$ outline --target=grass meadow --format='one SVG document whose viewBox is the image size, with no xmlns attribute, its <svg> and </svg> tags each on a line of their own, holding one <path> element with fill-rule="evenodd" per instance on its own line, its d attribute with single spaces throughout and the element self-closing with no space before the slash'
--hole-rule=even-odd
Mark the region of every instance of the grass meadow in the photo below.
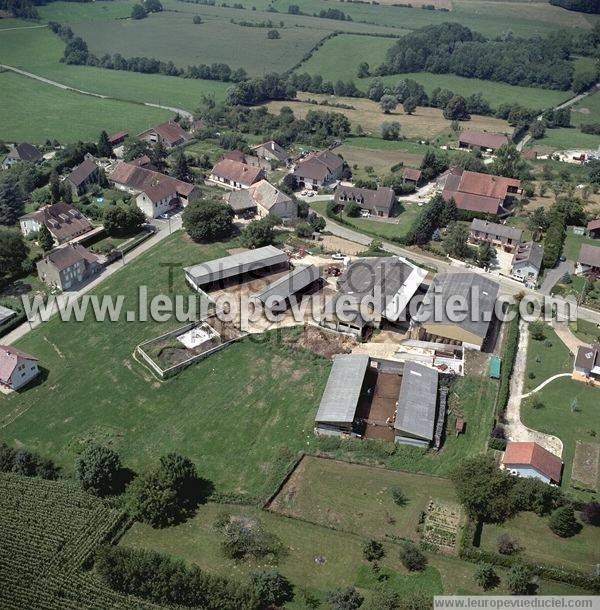
<svg viewBox="0 0 600 610">
<path fill-rule="evenodd" d="M 8 141 L 26 141 L 42 143 L 47 139 L 56 139 L 62 143 L 73 142 L 80 140 L 96 140 L 102 129 L 112 132 L 124 129 L 137 133 L 156 123 L 167 120 L 173 114 L 169 111 L 113 100 L 105 100 L 57 88 L 11 72 L 2 72 L 0 76 L 0 104 L 3 109 L 0 119 L 0 139 Z"/>
<path fill-rule="evenodd" d="M 194 459 L 203 475 L 215 483 L 216 490 L 263 497 L 274 487 L 299 450 L 313 443 L 312 424 L 330 366 L 329 362 L 305 351 L 281 346 L 274 341 L 245 340 L 229 347 L 162 384 L 132 357 L 136 345 L 182 323 L 132 322 L 95 322 L 90 315 L 84 322 L 62 322 L 58 316 L 26 335 L 17 346 L 39 358 L 45 377 L 41 383 L 25 391 L 1 399 L 0 437 L 15 445 L 23 445 L 55 459 L 70 473 L 75 456 L 89 439 L 109 444 L 119 451 L 125 464 L 137 471 L 149 465 L 165 452 L 176 450 Z M 150 298 L 156 294 L 169 294 L 167 264 L 175 264 L 173 294 L 188 294 L 181 267 L 226 255 L 228 244 L 196 245 L 177 232 L 103 282 L 95 293 L 99 295 L 124 295 L 124 309 L 136 309 L 138 285 L 147 285 Z"/>
</svg>

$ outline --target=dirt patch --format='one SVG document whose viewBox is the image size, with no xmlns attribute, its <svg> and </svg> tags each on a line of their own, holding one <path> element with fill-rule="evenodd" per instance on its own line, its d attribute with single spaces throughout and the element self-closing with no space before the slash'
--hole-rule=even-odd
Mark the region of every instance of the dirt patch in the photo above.
<svg viewBox="0 0 600 610">
<path fill-rule="evenodd" d="M 311 351 L 327 358 L 331 358 L 337 354 L 346 354 L 351 352 L 353 348 L 357 345 L 357 341 L 351 337 L 330 331 L 311 325 L 306 325 L 295 342 L 298 346 Z"/>
<path fill-rule="evenodd" d="M 329 251 L 340 252 L 343 254 L 353 256 L 365 250 L 365 246 L 333 235 L 323 236 L 322 244 L 325 249 Z"/>
<path fill-rule="evenodd" d="M 572 473 L 572 479 L 594 489 L 597 489 L 598 474 L 598 470 L 600 458 L 600 444 L 582 441 L 577 440 L 576 444 L 575 453 L 573 460 Z"/>
</svg>

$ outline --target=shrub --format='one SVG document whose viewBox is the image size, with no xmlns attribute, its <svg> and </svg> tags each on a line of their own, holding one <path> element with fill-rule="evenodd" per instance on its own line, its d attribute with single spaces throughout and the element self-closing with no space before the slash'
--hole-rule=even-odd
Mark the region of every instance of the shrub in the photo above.
<svg viewBox="0 0 600 610">
<path fill-rule="evenodd" d="M 600 525 L 600 502 L 594 501 L 584 504 L 584 505 L 581 511 L 581 517 L 582 521 L 591 525 L 598 526 Z"/>
<path fill-rule="evenodd" d="M 407 502 L 407 498 L 401 488 L 397 487 L 392 487 L 390 491 L 393 500 L 396 505 L 400 506 L 404 506 Z"/>
<path fill-rule="evenodd" d="M 249 558 L 262 558 L 268 555 L 277 555 L 283 550 L 281 542 L 277 536 L 264 530 L 260 521 L 252 518 L 240 517 L 238 518 L 232 518 L 228 524 L 223 528 L 224 539 L 221 544 L 222 550 L 226 557 L 239 560 Z"/>
<path fill-rule="evenodd" d="M 326 600 L 329 604 L 332 610 L 357 610 L 361 606 L 364 599 L 354 587 L 351 586 L 344 589 L 339 588 L 329 592 L 326 595 Z"/>
<path fill-rule="evenodd" d="M 503 533 L 498 537 L 497 541 L 498 553 L 505 555 L 512 555 L 518 552 L 521 548 L 519 543 L 517 539 L 513 538 L 507 533 Z"/>
<path fill-rule="evenodd" d="M 117 477 L 122 467 L 119 455 L 113 449 L 93 443 L 88 445 L 76 460 L 75 469 L 76 477 L 84 490 L 98 496 L 104 496 L 111 493 L 115 490 Z"/>
<path fill-rule="evenodd" d="M 539 320 L 535 320 L 529 324 L 529 331 L 531 336 L 534 340 L 541 341 L 546 338 L 546 327 L 545 323 Z"/>
<path fill-rule="evenodd" d="M 345 207 L 345 212 L 347 216 L 352 217 L 358 217 L 360 214 L 361 209 L 359 204 L 354 201 L 350 201 Z"/>
<path fill-rule="evenodd" d="M 493 429 L 491 433 L 492 438 L 501 439 L 505 439 L 505 432 L 504 427 L 500 425 L 496 425 Z"/>
<path fill-rule="evenodd" d="M 573 536 L 581 530 L 581 525 L 577 520 L 572 506 L 568 505 L 556 509 L 552 514 L 549 520 L 549 528 L 557 535 L 564 538 Z"/>
<path fill-rule="evenodd" d="M 515 595 L 524 595 L 529 592 L 531 581 L 531 571 L 525 566 L 518 564 L 514 564 L 509 570 L 506 577 L 506 584 L 511 593 Z"/>
<path fill-rule="evenodd" d="M 368 562 L 377 561 L 384 557 L 385 553 L 382 543 L 374 539 L 372 539 L 365 542 L 363 546 L 363 556 Z"/>
<path fill-rule="evenodd" d="M 424 570 L 427 564 L 427 558 L 413 541 L 404 541 L 402 544 L 399 555 L 403 565 L 410 571 L 420 571 Z"/>
<path fill-rule="evenodd" d="M 289 580 L 274 569 L 264 569 L 250 573 L 250 585 L 256 599 L 259 603 L 261 608 L 279 607 L 292 600 L 294 596 L 293 592 L 293 588 Z"/>
<path fill-rule="evenodd" d="M 506 448 L 507 443 L 506 439 L 494 438 L 493 437 L 489 439 L 488 443 L 488 447 L 491 449 L 499 451 L 504 451 Z"/>
<path fill-rule="evenodd" d="M 483 563 L 479 565 L 474 574 L 474 579 L 479 586 L 486 591 L 495 588 L 499 584 L 500 580 L 493 566 L 488 563 Z"/>
</svg>

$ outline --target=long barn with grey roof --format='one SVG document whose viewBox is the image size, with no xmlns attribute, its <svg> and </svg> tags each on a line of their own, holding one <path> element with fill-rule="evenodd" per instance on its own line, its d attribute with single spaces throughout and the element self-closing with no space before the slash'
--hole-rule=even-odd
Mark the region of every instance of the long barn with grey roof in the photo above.
<svg viewBox="0 0 600 610">
<path fill-rule="evenodd" d="M 336 355 L 315 420 L 315 433 L 320 434 L 331 435 L 352 434 L 353 425 L 366 373 L 369 365 L 369 356 L 360 354 Z"/>
<path fill-rule="evenodd" d="M 394 425 L 395 433 L 395 442 L 399 443 L 426 447 L 430 445 L 434 438 L 437 418 L 438 392 L 438 372 L 431 368 L 408 360 L 405 364 L 399 393 L 397 411 Z"/>
<path fill-rule="evenodd" d="M 184 268 L 185 275 L 189 284 L 197 290 L 201 291 L 202 287 L 224 280 L 229 280 L 235 277 L 250 273 L 263 273 L 271 269 L 280 268 L 289 265 L 288 254 L 273 246 L 269 245 L 264 247 L 232 255 Z"/>
<path fill-rule="evenodd" d="M 297 267 L 284 276 L 264 287 L 264 289 L 252 296 L 256 298 L 272 310 L 285 310 L 290 298 L 305 290 L 319 280 L 320 276 L 319 269 L 313 265 Z"/>
</svg>

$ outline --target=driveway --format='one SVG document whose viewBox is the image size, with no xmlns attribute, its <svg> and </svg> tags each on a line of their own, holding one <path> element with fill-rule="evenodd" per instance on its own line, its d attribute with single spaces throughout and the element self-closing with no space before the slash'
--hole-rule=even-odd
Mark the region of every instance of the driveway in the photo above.
<svg viewBox="0 0 600 610">
<path fill-rule="evenodd" d="M 575 269 L 575 264 L 571 261 L 567 260 L 559 262 L 558 266 L 548 271 L 539 290 L 543 295 L 550 295 L 552 289 L 561 278 L 567 273 L 573 273 Z"/>
</svg>

